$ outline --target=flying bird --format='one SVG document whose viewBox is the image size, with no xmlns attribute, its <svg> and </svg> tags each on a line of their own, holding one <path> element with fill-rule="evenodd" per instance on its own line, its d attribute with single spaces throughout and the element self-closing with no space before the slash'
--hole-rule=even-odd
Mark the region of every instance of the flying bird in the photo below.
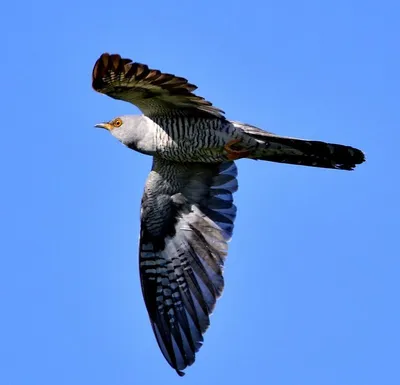
<svg viewBox="0 0 400 385">
<path fill-rule="evenodd" d="M 170 365 L 182 377 L 184 369 L 194 363 L 196 354 L 202 346 L 203 336 L 210 323 L 209 318 L 224 287 L 223 268 L 234 226 L 236 207 L 233 202 L 233 193 L 238 189 L 236 161 L 242 158 L 332 169 L 351 170 L 365 161 L 363 152 L 350 146 L 279 136 L 251 125 L 227 119 L 222 111 L 203 98 L 192 93 L 198 88 L 182 77 L 159 71 L 116 54 L 103 53 L 95 63 L 92 75 L 92 87 L 98 92 L 131 103 L 140 109 L 143 114 L 120 116 L 96 126 L 107 130 L 123 144 L 131 149 L 153 157 L 152 168 L 145 185 L 141 204 L 139 254 L 139 264 L 142 292 L 152 327 L 161 352 Z"/>
</svg>

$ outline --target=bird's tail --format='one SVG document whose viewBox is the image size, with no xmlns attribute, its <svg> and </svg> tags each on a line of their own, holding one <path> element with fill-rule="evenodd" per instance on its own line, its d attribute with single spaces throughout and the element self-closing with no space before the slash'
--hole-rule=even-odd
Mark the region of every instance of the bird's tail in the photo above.
<svg viewBox="0 0 400 385">
<path fill-rule="evenodd" d="M 360 150 L 352 147 L 343 145 L 280 136 L 267 132 L 256 127 L 236 122 L 232 122 L 233 125 L 239 128 L 258 142 L 256 150 L 252 152 L 249 157 L 253 159 L 298 165 L 302 165 L 315 167 L 348 170 L 353 170 L 359 164 L 363 163 L 365 159 L 364 153 Z"/>
</svg>

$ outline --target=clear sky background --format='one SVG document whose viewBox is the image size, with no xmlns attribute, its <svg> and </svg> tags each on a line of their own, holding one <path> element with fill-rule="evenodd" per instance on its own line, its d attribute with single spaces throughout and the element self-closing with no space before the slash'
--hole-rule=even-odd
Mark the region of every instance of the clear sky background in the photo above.
<svg viewBox="0 0 400 385">
<path fill-rule="evenodd" d="M 1 40 L 1 153 L 0 384 L 7 385 L 129 385 L 155 384 L 388 385 L 400 385 L 399 230 L 400 50 L 399 1 L 338 0 L 224 1 L 72 1 L 64 2 L 7 2 L 2 5 Z M 138 273 L 139 208 L 144 182 L 151 166 L 151 158 L 127 150 L 105 131 L 93 128 L 94 124 L 138 109 L 94 92 L 91 88 L 91 70 L 101 52 L 118 53 L 156 68 L 183 76 L 199 86 L 198 93 L 226 111 L 227 116 L 281 134 L 353 145 L 364 150 L 368 161 L 353 172 L 316 169 L 245 160 L 238 163 L 240 188 L 235 197 L 239 212 L 225 272 L 226 290 L 219 301 L 197 360 L 182 379 L 167 365 L 156 344 L 142 299 Z"/>
</svg>

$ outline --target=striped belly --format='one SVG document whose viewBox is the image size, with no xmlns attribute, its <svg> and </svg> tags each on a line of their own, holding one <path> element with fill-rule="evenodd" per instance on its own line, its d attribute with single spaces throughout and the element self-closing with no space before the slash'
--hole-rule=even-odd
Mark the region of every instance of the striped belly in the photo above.
<svg viewBox="0 0 400 385">
<path fill-rule="evenodd" d="M 158 125 L 156 137 L 156 150 L 159 155 L 164 158 L 172 161 L 183 162 L 220 162 L 226 160 L 224 152 L 224 145 L 229 141 L 231 124 L 229 122 L 218 119 L 199 119 L 193 118 L 180 117 L 161 121 L 153 120 Z"/>
</svg>

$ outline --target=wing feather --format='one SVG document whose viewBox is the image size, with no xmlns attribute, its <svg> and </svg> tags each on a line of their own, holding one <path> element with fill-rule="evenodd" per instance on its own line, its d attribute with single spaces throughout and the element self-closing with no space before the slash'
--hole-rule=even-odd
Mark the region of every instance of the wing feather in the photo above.
<svg viewBox="0 0 400 385">
<path fill-rule="evenodd" d="M 142 204 L 140 251 L 140 271 L 143 295 L 155 336 L 162 353 L 170 365 L 182 376 L 184 369 L 195 361 L 195 355 L 203 344 L 203 335 L 210 323 L 209 317 L 224 288 L 223 267 L 227 252 L 227 242 L 231 239 L 236 211 L 232 194 L 237 190 L 236 167 L 233 162 L 218 164 L 195 164 L 185 165 L 170 163 L 155 157 L 152 170 L 146 183 Z"/>
<path fill-rule="evenodd" d="M 151 69 L 147 65 L 135 62 L 130 59 L 122 58 L 117 54 L 103 53 L 95 63 L 92 74 L 92 87 L 97 91 L 113 98 L 126 101 L 136 105 L 146 115 L 150 117 L 169 115 L 180 115 L 219 118 L 223 118 L 223 111 L 215 107 L 203 98 L 192 93 L 198 88 L 194 85 L 189 83 L 185 78 Z"/>
</svg>

